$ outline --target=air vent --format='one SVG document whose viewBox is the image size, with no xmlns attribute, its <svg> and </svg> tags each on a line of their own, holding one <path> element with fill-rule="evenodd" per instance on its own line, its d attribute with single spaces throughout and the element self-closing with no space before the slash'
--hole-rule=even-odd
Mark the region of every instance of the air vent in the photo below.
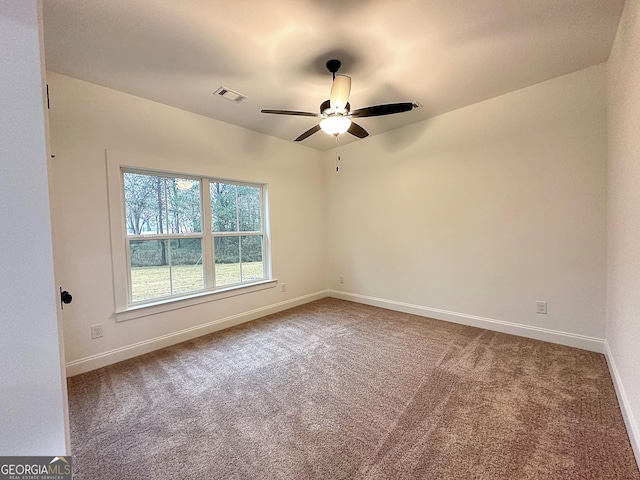
<svg viewBox="0 0 640 480">
<path fill-rule="evenodd" d="M 247 96 L 222 86 L 214 92 L 214 94 L 232 102 L 239 103 L 247 99 Z"/>
</svg>

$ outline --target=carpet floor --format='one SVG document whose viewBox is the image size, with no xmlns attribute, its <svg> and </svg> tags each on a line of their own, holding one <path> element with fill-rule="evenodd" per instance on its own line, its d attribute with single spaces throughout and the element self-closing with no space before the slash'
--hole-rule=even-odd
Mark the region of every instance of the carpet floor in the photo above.
<svg viewBox="0 0 640 480">
<path fill-rule="evenodd" d="M 334 299 L 325 299 L 68 379 L 71 438 L 76 480 L 262 479 L 640 479 L 604 356 L 586 351 Z"/>
</svg>

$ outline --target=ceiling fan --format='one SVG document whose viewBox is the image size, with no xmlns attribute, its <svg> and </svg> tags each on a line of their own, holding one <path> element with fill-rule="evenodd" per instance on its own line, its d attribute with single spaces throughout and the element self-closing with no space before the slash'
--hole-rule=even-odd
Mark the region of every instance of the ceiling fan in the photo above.
<svg viewBox="0 0 640 480">
<path fill-rule="evenodd" d="M 406 102 L 371 106 L 352 110 L 348 101 L 351 88 L 351 77 L 344 75 L 336 74 L 342 64 L 339 60 L 333 59 L 326 62 L 326 67 L 333 76 L 333 82 L 329 99 L 321 103 L 319 113 L 300 111 L 264 109 L 260 113 L 284 115 L 317 117 L 322 119 L 318 124 L 303 133 L 295 139 L 297 143 L 322 130 L 329 134 L 336 136 L 347 132 L 359 138 L 364 138 L 370 134 L 359 125 L 352 121 L 352 118 L 358 118 L 388 115 L 410 111 L 416 104 L 412 102 Z"/>
</svg>

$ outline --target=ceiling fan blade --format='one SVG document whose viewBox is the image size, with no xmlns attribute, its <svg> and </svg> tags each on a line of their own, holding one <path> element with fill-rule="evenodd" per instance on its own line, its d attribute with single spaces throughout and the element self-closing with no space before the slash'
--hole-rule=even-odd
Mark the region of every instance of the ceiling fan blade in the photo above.
<svg viewBox="0 0 640 480">
<path fill-rule="evenodd" d="M 315 126 L 306 131 L 294 140 L 296 142 L 302 141 L 315 133 L 321 130 L 320 126 L 319 125 L 315 125 Z"/>
<path fill-rule="evenodd" d="M 366 130 L 359 125 L 353 122 L 352 122 L 347 132 L 359 138 L 364 138 L 368 136 L 369 134 Z"/>
<path fill-rule="evenodd" d="M 388 115 L 410 111 L 414 106 L 413 102 L 405 102 L 401 103 L 378 105 L 358 109 L 350 113 L 350 117 L 368 117 Z"/>
<path fill-rule="evenodd" d="M 344 75 L 336 75 L 331 88 L 330 97 L 330 105 L 334 112 L 338 112 L 344 110 L 349 99 L 351 87 L 351 77 Z"/>
<path fill-rule="evenodd" d="M 320 117 L 321 115 L 316 113 L 300 111 L 280 110 L 263 109 L 260 113 L 275 114 L 282 115 L 303 116 Z"/>
</svg>

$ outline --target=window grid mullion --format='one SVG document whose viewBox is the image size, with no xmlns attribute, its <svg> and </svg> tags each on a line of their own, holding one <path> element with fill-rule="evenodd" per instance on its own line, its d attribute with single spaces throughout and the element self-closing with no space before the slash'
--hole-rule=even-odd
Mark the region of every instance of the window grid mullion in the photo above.
<svg viewBox="0 0 640 480">
<path fill-rule="evenodd" d="M 242 251 L 242 236 L 238 235 L 238 248 L 239 256 L 238 256 L 240 272 L 240 282 L 244 281 L 243 280 L 243 272 Z"/>
<path fill-rule="evenodd" d="M 210 180 L 204 177 L 201 181 L 201 202 L 202 228 L 204 237 L 203 252 L 203 266 L 205 270 L 205 289 L 215 289 L 215 258 L 214 243 L 212 231 L 212 220 L 211 201 Z"/>
<path fill-rule="evenodd" d="M 239 217 L 238 198 L 238 185 L 235 185 L 235 200 L 236 220 L 236 232 L 239 232 L 240 228 L 239 227 Z"/>
<path fill-rule="evenodd" d="M 133 235 L 127 235 L 126 238 L 130 240 L 176 240 L 180 239 L 201 238 L 204 236 L 203 233 L 197 232 L 196 233 L 184 234 L 178 234 L 180 235 L 172 234 L 165 234 Z"/>
<path fill-rule="evenodd" d="M 240 235 L 245 236 L 257 236 L 262 235 L 265 233 L 261 231 L 249 231 L 245 232 L 243 231 L 241 232 L 214 232 L 211 234 L 215 237 L 233 236 L 237 236 Z"/>
<path fill-rule="evenodd" d="M 166 248 L 167 254 L 168 256 L 167 261 L 169 268 L 169 272 L 170 292 L 172 296 L 174 294 L 173 281 L 172 255 L 172 253 L 171 240 L 162 240 L 167 243 L 166 244 Z"/>
<path fill-rule="evenodd" d="M 169 270 L 169 289 L 170 295 L 174 295 L 173 282 L 173 274 L 171 248 L 171 239 L 162 240 L 164 243 L 164 247 L 165 255 L 167 256 L 166 260 Z M 169 219 L 168 185 L 168 178 L 163 176 L 164 196 L 164 205 L 165 225 L 165 229 L 168 236 L 170 234 Z M 160 219 L 160 225 L 162 225 L 162 219 Z"/>
<path fill-rule="evenodd" d="M 127 269 L 128 291 L 127 294 L 128 300 L 128 304 L 131 304 L 133 301 L 132 289 L 133 291 L 132 283 L 132 279 L 131 258 L 130 250 L 131 248 L 130 243 L 130 239 L 127 237 L 125 240 L 126 255 Z"/>
</svg>

